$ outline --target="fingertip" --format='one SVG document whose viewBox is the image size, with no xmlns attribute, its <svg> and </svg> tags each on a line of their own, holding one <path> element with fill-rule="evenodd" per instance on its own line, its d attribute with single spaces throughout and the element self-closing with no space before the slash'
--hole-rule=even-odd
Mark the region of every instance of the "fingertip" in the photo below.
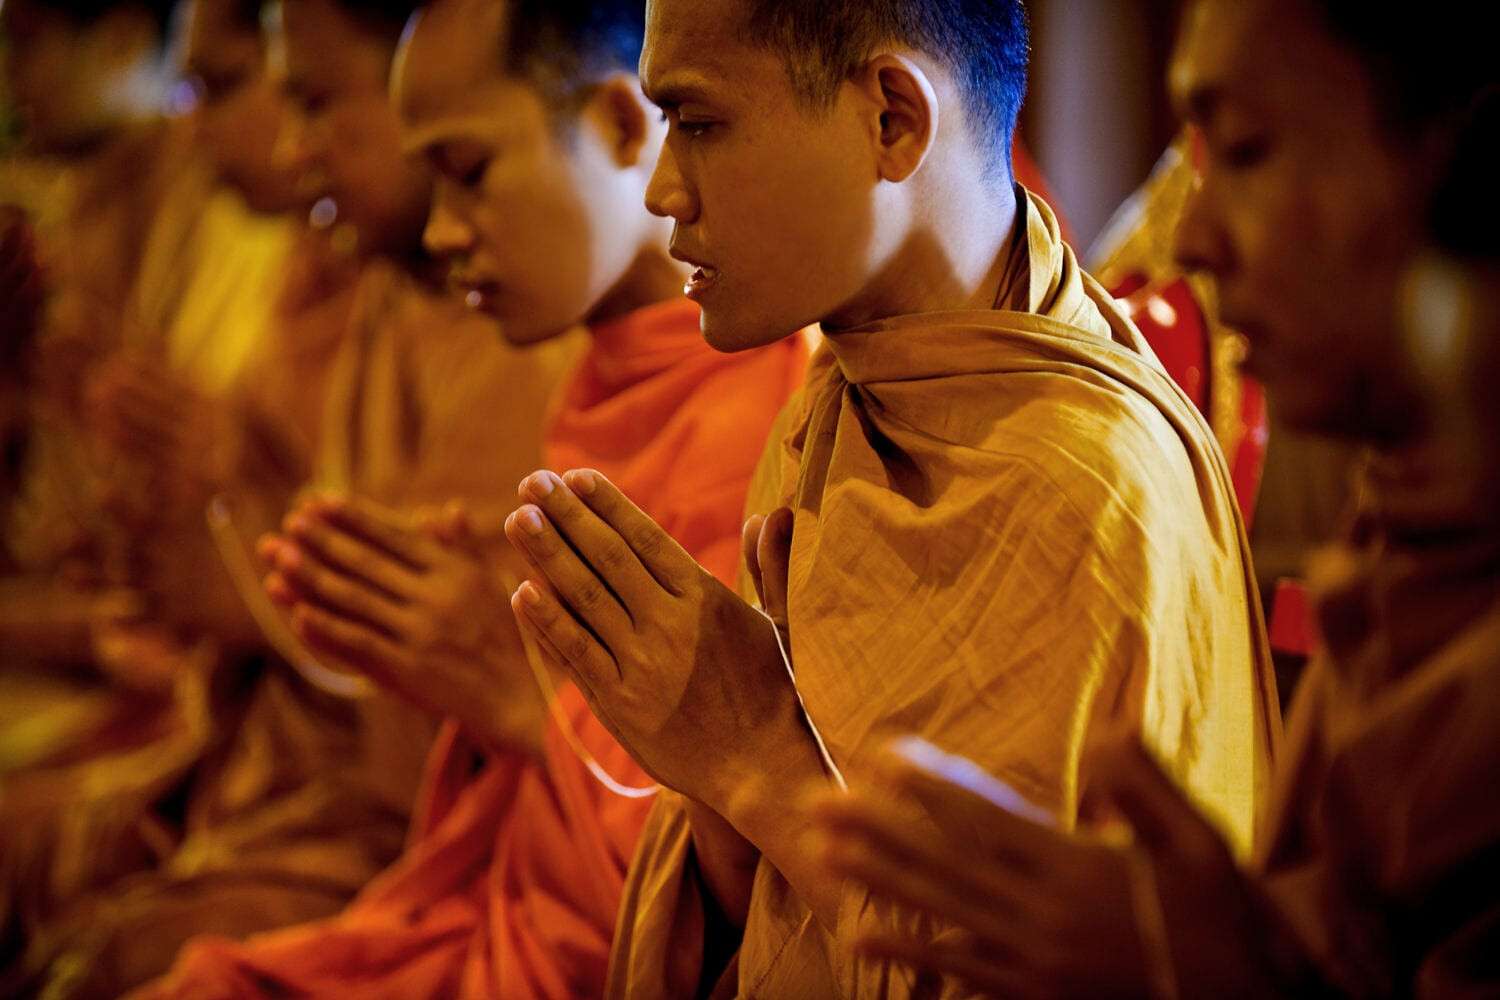
<svg viewBox="0 0 1500 1000">
<path fill-rule="evenodd" d="M 599 477 L 598 473 L 591 469 L 575 469 L 565 473 L 562 480 L 574 493 L 583 496 L 592 495 L 597 489 Z"/>
<path fill-rule="evenodd" d="M 515 597 L 520 603 L 522 607 L 529 611 L 534 610 L 541 605 L 541 594 L 535 583 L 527 579 L 518 586 Z"/>
<path fill-rule="evenodd" d="M 265 576 L 262 583 L 263 588 L 272 600 L 284 604 L 292 604 L 292 595 L 285 579 L 279 572 L 273 571 Z"/>
<path fill-rule="evenodd" d="M 280 569 L 286 572 L 296 571 L 302 564 L 303 558 L 301 551 L 295 544 L 282 544 L 278 548 L 275 558 L 275 565 Z"/>
<path fill-rule="evenodd" d="M 533 501 L 541 501 L 553 493 L 557 486 L 562 484 L 561 478 L 555 473 L 550 470 L 543 469 L 529 475 L 522 480 L 518 492 L 522 499 Z"/>
<path fill-rule="evenodd" d="M 269 564 L 274 561 L 281 544 L 279 537 L 271 533 L 265 533 L 258 539 L 256 547 L 257 556 L 264 562 Z"/>
</svg>

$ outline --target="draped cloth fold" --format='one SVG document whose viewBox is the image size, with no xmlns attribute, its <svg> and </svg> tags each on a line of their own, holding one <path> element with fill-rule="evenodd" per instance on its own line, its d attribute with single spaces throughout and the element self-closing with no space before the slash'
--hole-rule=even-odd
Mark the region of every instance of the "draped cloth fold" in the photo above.
<svg viewBox="0 0 1500 1000">
<path fill-rule="evenodd" d="M 791 654 L 805 707 L 852 784 L 889 737 L 910 731 L 972 758 L 1071 826 L 1086 779 L 1090 741 L 1125 724 L 1137 727 L 1174 775 L 1245 853 L 1280 727 L 1275 691 L 1243 530 L 1227 468 L 1201 415 L 1166 375 L 1121 309 L 1076 263 L 1044 202 L 1023 196 L 1005 280 L 994 310 L 905 316 L 827 335 L 798 404 L 760 465 L 751 493 L 752 511 L 788 504 L 795 513 L 788 589 Z M 932 936 L 943 932 L 850 889 L 834 928 L 823 928 L 773 866 L 761 861 L 731 986 L 738 995 L 776 997 L 937 995 L 942 988 L 893 965 L 855 960 L 848 945 L 861 930 L 898 925 Z M 664 796 L 648 823 L 625 896 L 610 973 L 609 996 L 670 997 L 695 988 L 704 917 L 688 827 L 680 801 Z"/>
<path fill-rule="evenodd" d="M 450 720 L 431 755 L 405 853 L 338 917 L 237 943 L 214 937 L 190 943 L 169 977 L 137 993 L 138 998 L 260 997 L 298 995 L 415 1000 L 444 997 L 586 997 L 600 995 L 624 874 L 652 799 L 617 796 L 591 775 L 555 721 L 548 726 L 540 759 L 482 749 Z M 719 355 L 702 343 L 696 306 L 683 300 L 653 306 L 592 329 L 592 346 L 556 396 L 544 444 L 546 462 L 557 469 L 589 465 L 604 473 L 713 572 L 728 580 L 737 561 L 740 517 L 751 472 L 776 412 L 802 379 L 807 354 L 798 340 L 739 355 Z M 605 771 L 622 784 L 648 787 L 650 781 L 591 714 L 571 683 L 558 694 L 567 723 Z"/>
</svg>

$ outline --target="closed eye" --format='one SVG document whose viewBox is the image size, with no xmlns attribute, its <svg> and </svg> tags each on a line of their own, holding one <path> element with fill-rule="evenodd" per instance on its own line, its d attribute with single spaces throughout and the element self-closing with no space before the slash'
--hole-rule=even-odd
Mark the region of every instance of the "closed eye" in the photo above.
<svg viewBox="0 0 1500 1000">
<path fill-rule="evenodd" d="M 1222 161 L 1226 168 L 1233 170 L 1245 170 L 1258 166 L 1270 153 L 1270 143 L 1265 137 L 1255 137 L 1230 143 L 1222 151 Z"/>
<path fill-rule="evenodd" d="M 714 124 L 713 122 L 699 121 L 679 120 L 676 125 L 676 131 L 690 138 L 700 137 L 709 131 Z"/>
</svg>

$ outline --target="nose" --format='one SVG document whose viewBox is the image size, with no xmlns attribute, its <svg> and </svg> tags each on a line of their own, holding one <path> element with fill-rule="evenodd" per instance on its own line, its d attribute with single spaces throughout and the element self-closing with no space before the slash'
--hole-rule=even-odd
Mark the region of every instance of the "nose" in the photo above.
<svg viewBox="0 0 1500 1000">
<path fill-rule="evenodd" d="M 422 242 L 425 249 L 435 257 L 448 258 L 472 252 L 475 240 L 473 228 L 454 207 L 455 196 L 452 183 L 440 179 L 435 185 L 430 210 L 422 236 Z"/>
<path fill-rule="evenodd" d="M 696 221 L 699 210 L 697 198 L 685 178 L 668 141 L 662 148 L 645 193 L 645 206 L 654 215 L 675 220 L 678 224 L 688 224 Z"/>
<path fill-rule="evenodd" d="M 303 115 L 289 111 L 281 115 L 272 155 L 272 162 L 276 168 L 291 172 L 304 173 L 311 167 L 312 156 L 308 127 Z"/>
<path fill-rule="evenodd" d="M 1224 275 L 1230 261 L 1227 240 L 1219 217 L 1211 175 L 1200 173 L 1195 179 L 1183 207 L 1173 239 L 1173 252 L 1178 265 L 1190 272 L 1205 272 L 1217 276 Z"/>
</svg>

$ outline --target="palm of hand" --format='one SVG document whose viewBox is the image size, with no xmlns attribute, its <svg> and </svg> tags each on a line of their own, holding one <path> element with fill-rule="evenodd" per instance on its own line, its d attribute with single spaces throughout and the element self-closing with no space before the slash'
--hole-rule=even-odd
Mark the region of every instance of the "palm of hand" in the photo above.
<svg viewBox="0 0 1500 1000">
<path fill-rule="evenodd" d="M 545 471 L 525 480 L 520 495 L 530 501 L 507 519 L 506 534 L 534 571 L 512 600 L 519 620 L 575 679 L 601 722 L 657 781 L 715 808 L 723 808 L 733 792 L 787 750 L 789 732 L 801 729 L 794 692 L 783 666 L 774 631 L 763 615 L 706 572 L 675 541 L 601 475 L 577 469 L 564 478 Z"/>
<path fill-rule="evenodd" d="M 366 674 L 427 711 L 458 717 L 475 736 L 494 745 L 534 750 L 539 743 L 545 706 L 525 664 L 525 653 L 512 617 L 506 613 L 503 585 L 497 579 L 496 555 L 462 527 L 466 519 L 460 510 L 438 522 L 388 512 L 367 501 L 322 498 L 308 502 L 286 518 L 286 536 L 273 536 L 262 544 L 262 555 L 273 568 L 266 587 L 273 598 L 291 607 L 293 627 L 311 647 L 340 666 Z"/>
</svg>

